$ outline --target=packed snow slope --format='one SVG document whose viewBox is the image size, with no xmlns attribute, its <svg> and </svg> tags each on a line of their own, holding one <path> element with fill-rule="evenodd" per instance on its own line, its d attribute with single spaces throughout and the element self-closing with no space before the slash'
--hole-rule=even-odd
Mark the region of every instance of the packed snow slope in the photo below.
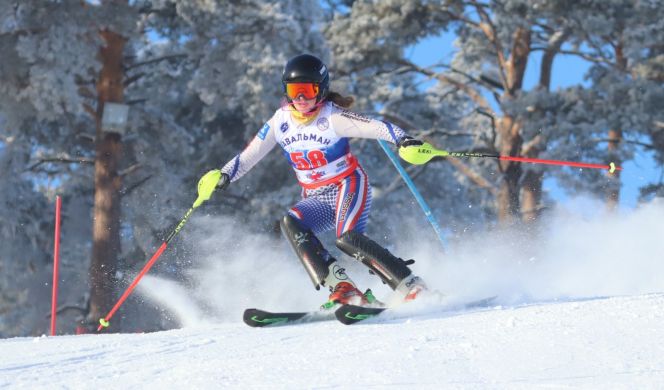
<svg viewBox="0 0 664 390">
<path fill-rule="evenodd" d="M 345 326 L 334 321 L 265 329 L 249 328 L 241 322 L 244 307 L 278 310 L 304 310 L 320 306 L 328 293 L 314 290 L 306 273 L 286 243 L 279 238 L 252 234 L 236 221 L 203 215 L 193 219 L 184 236 L 197 250 L 188 257 L 192 261 L 172 272 L 184 279 L 147 276 L 134 293 L 168 312 L 182 329 L 145 334 L 108 334 L 6 339 L 0 341 L 0 388 L 99 388 L 103 389 L 226 388 L 248 389 L 373 388 L 442 389 L 457 388 L 520 389 L 545 388 L 664 389 L 664 202 L 656 201 L 624 214 L 603 214 L 603 203 L 581 198 L 542 222 L 537 232 L 489 232 L 473 237 L 457 236 L 444 254 L 425 220 L 400 220 L 396 234 L 386 226 L 370 227 L 369 235 L 389 244 L 390 250 L 402 257 L 417 259 L 412 269 L 425 279 L 431 289 L 445 295 L 441 299 L 419 299 L 372 323 Z M 378 297 L 385 298 L 391 292 L 354 260 L 335 254 L 360 288 L 372 288 Z M 455 303 L 497 295 L 495 306 L 461 311 Z M 175 264 L 160 262 L 161 271 Z"/>
<path fill-rule="evenodd" d="M 119 334 L 0 339 L 0 388 L 23 389 L 67 388 L 78 389 L 195 389 L 206 388 L 268 389 L 386 388 L 423 389 L 478 388 L 501 389 L 566 388 L 627 389 L 662 389 L 664 383 L 664 294 L 641 295 L 543 303 L 511 307 L 497 307 L 460 311 L 426 308 L 409 308 L 409 318 L 388 317 L 369 323 L 346 326 L 334 321 L 261 329 L 250 328 L 241 323 L 228 323 L 145 334 Z"/>
</svg>

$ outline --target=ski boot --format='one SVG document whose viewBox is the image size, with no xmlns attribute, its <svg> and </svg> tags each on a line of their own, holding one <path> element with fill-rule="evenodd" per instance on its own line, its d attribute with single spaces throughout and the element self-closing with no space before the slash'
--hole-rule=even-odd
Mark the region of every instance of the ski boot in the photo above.
<svg viewBox="0 0 664 390">
<path fill-rule="evenodd" d="M 324 309 L 329 309 L 337 305 L 349 304 L 358 305 L 365 305 L 369 303 L 369 301 L 361 291 L 356 288 L 354 284 L 347 282 L 338 282 L 336 285 L 330 295 L 327 302 L 321 306 Z"/>
<path fill-rule="evenodd" d="M 414 260 L 404 260 L 395 256 L 386 249 L 381 246 L 374 241 L 360 233 L 353 231 L 348 231 L 340 236 L 336 242 L 337 247 L 350 256 L 355 258 L 369 268 L 369 272 L 380 277 L 380 279 L 397 293 L 397 299 L 405 301 L 409 301 L 414 299 L 423 292 L 427 290 L 426 285 L 422 279 L 414 275 L 408 266 L 413 264 Z"/>
<path fill-rule="evenodd" d="M 408 278 L 403 281 L 397 286 L 396 291 L 400 292 L 405 295 L 402 301 L 406 302 L 414 300 L 424 292 L 426 292 L 428 289 L 426 285 L 422 279 L 416 276 L 411 277 L 413 278 Z"/>
</svg>

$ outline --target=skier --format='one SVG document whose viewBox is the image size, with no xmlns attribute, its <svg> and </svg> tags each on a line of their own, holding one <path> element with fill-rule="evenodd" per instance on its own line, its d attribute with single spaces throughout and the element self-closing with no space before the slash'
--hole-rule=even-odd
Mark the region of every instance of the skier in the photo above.
<svg viewBox="0 0 664 390">
<path fill-rule="evenodd" d="M 371 188 L 367 175 L 349 148 L 349 138 L 367 138 L 380 139 L 396 144 L 398 148 L 418 147 L 422 142 L 409 136 L 400 128 L 392 124 L 368 118 L 347 110 L 354 100 L 329 90 L 329 76 L 327 66 L 318 58 L 307 53 L 289 59 L 281 76 L 285 99 L 282 105 L 264 125 L 244 150 L 223 166 L 217 188 L 224 188 L 244 175 L 276 145 L 280 145 L 291 164 L 302 188 L 302 199 L 289 209 L 280 222 L 282 232 L 290 243 L 310 277 L 317 291 L 322 286 L 327 287 L 331 293 L 323 308 L 330 308 L 338 304 L 367 304 L 375 300 L 369 289 L 364 295 L 338 263 L 323 246 L 315 235 L 334 228 L 336 232 L 336 246 L 344 253 L 360 261 L 406 300 L 413 300 L 426 286 L 422 279 L 414 275 L 408 266 L 415 261 L 398 258 L 364 234 L 371 203 Z"/>
</svg>

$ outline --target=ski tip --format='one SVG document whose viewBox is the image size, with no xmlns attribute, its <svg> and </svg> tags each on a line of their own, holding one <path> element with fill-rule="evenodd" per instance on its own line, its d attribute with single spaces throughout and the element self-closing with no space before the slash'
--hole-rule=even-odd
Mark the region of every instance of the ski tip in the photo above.
<svg viewBox="0 0 664 390">
<path fill-rule="evenodd" d="M 335 316 L 338 321 L 346 325 L 349 325 L 369 319 L 376 316 L 384 311 L 386 309 L 383 307 L 372 307 L 349 305 L 343 305 L 335 311 Z"/>
<path fill-rule="evenodd" d="M 243 314 L 243 320 L 245 323 L 251 327 L 259 327 L 266 326 L 266 323 L 261 320 L 257 315 L 258 310 L 254 308 L 249 308 L 251 309 L 246 309 Z"/>
<path fill-rule="evenodd" d="M 248 325 L 252 327 L 262 327 L 284 325 L 284 324 L 300 322 L 304 319 L 311 315 L 311 312 L 271 312 L 253 308 L 244 310 L 243 321 Z"/>
</svg>

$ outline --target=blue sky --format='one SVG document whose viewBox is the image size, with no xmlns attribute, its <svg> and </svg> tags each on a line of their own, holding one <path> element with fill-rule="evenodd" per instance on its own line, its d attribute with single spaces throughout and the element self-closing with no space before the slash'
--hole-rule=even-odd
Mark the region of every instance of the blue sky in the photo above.
<svg viewBox="0 0 664 390">
<path fill-rule="evenodd" d="M 652 182 L 658 181 L 662 173 L 662 167 L 656 167 L 650 154 L 644 153 L 636 156 L 634 161 L 625 162 L 621 176 L 623 184 L 621 191 L 620 208 L 625 209 L 631 209 L 636 206 L 639 194 L 639 187 Z M 406 55 L 414 62 L 422 66 L 427 66 L 439 63 L 450 63 L 455 49 L 453 42 L 456 34 L 450 32 L 437 37 L 431 37 L 423 40 L 406 50 Z M 590 67 L 590 63 L 575 56 L 565 55 L 559 55 L 555 57 L 552 75 L 552 89 L 568 87 L 574 85 L 588 85 L 583 76 Z M 539 66 L 542 56 L 538 53 L 530 56 L 524 83 L 524 89 L 530 89 L 537 83 Z M 570 199 L 552 178 L 544 181 L 544 189 L 555 199 L 560 202 L 566 202 Z M 488 97 L 489 102 L 494 100 Z"/>
</svg>

